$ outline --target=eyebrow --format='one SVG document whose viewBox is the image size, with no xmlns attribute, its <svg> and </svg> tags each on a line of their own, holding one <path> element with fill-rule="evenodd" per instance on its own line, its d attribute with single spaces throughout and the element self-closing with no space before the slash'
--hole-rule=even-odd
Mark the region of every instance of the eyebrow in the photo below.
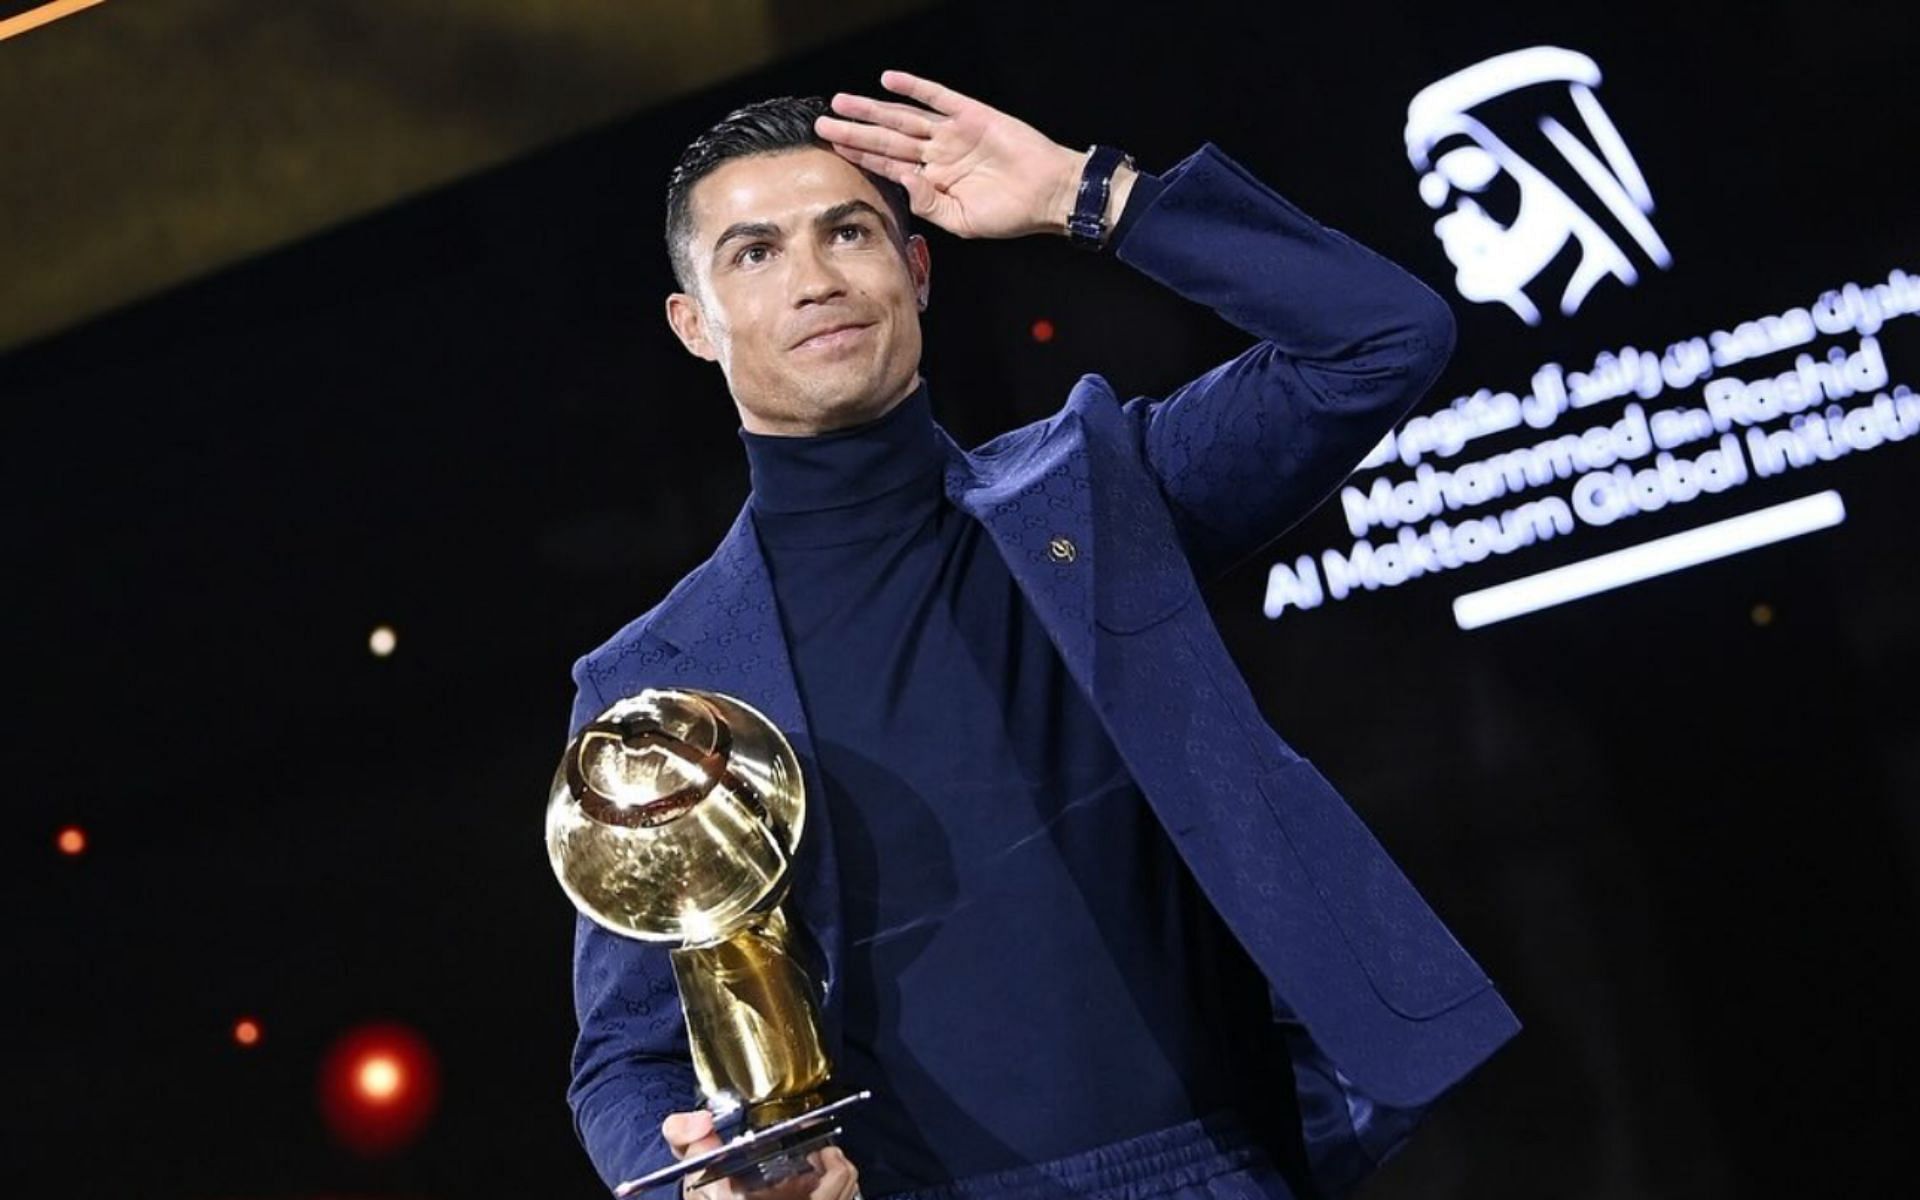
<svg viewBox="0 0 1920 1200">
<path fill-rule="evenodd" d="M 885 215 L 868 202 L 857 199 L 850 199 L 828 208 L 814 218 L 813 225 L 817 228 L 835 225 L 856 214 L 866 214 L 876 219 L 887 232 L 892 233 L 892 226 Z M 766 222 L 740 222 L 729 226 L 714 243 L 713 252 L 716 257 L 729 241 L 739 238 L 778 238 L 783 232 L 777 224 Z"/>
</svg>

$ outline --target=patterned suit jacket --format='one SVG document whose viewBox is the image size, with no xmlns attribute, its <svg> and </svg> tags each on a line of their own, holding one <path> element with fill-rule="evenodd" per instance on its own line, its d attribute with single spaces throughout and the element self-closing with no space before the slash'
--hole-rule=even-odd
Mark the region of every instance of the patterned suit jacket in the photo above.
<svg viewBox="0 0 1920 1200">
<path fill-rule="evenodd" d="M 1199 583 L 1261 548 L 1318 505 L 1430 385 L 1450 355 L 1455 326 L 1446 304 L 1398 267 L 1304 215 L 1209 143 L 1172 169 L 1117 250 L 1119 258 L 1261 339 L 1255 346 L 1162 399 L 1121 402 L 1099 375 L 1084 376 L 1058 413 L 966 452 L 948 440 L 947 496 L 983 525 L 1198 883 L 1270 983 L 1278 1012 L 1298 1021 L 1349 1094 L 1346 1104 L 1420 1108 L 1463 1077 L 1519 1028 L 1502 999 L 1327 780 L 1266 724 L 1199 596 Z M 703 687 L 741 697 L 771 718 L 793 741 L 813 796 L 823 795 L 769 580 L 747 508 L 713 554 L 655 607 L 576 663 L 575 731 L 615 700 L 649 686 Z M 578 924 L 574 975 L 579 1032 L 569 1097 L 588 1154 L 608 1183 L 634 1177 L 670 1160 L 657 1130 L 664 1115 L 697 1104 L 681 1015 L 664 949 L 611 936 L 583 919 Z M 840 926 L 833 837 L 824 804 L 813 804 L 790 907 L 819 949 L 828 1038 L 835 1034 Z M 1302 1110 L 1309 1140 L 1351 1123 Z M 1367 1149 L 1377 1160 L 1395 1141 Z"/>
</svg>

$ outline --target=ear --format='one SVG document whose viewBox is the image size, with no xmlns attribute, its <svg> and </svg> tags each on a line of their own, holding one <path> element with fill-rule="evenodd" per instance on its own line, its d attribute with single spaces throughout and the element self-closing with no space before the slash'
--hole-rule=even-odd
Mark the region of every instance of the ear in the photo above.
<svg viewBox="0 0 1920 1200">
<path fill-rule="evenodd" d="M 686 293 L 676 292 L 666 298 L 666 316 L 670 327 L 689 353 L 708 362 L 717 361 L 718 356 L 708 335 L 704 312 L 696 298 Z"/>
<path fill-rule="evenodd" d="M 906 263 L 916 291 L 919 310 L 923 312 L 928 308 L 930 297 L 930 250 L 924 235 L 912 234 L 907 238 L 904 249 Z"/>
</svg>

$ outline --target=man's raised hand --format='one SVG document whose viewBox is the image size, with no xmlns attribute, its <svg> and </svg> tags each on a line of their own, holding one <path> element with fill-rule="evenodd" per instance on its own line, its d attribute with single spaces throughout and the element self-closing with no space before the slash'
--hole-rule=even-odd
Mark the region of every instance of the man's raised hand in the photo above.
<svg viewBox="0 0 1920 1200">
<path fill-rule="evenodd" d="M 1060 145 L 1026 123 L 945 86 L 899 70 L 883 71 L 880 81 L 885 89 L 920 103 L 912 104 L 841 93 L 831 99 L 834 116 L 820 116 L 815 129 L 841 155 L 859 167 L 901 184 L 908 192 L 913 213 L 960 237 L 1007 238 L 1042 232 L 1064 233 L 1087 153 Z"/>
</svg>

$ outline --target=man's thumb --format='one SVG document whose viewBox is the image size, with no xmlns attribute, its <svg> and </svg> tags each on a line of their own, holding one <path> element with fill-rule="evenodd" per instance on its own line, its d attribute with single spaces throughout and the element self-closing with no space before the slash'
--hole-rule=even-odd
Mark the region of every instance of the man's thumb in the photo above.
<svg viewBox="0 0 1920 1200">
<path fill-rule="evenodd" d="M 691 1152 L 702 1152 L 720 1146 L 720 1140 L 713 1132 L 713 1116 L 703 1109 L 694 1111 L 670 1114 L 662 1123 L 662 1135 L 676 1158 L 682 1158 Z"/>
</svg>

